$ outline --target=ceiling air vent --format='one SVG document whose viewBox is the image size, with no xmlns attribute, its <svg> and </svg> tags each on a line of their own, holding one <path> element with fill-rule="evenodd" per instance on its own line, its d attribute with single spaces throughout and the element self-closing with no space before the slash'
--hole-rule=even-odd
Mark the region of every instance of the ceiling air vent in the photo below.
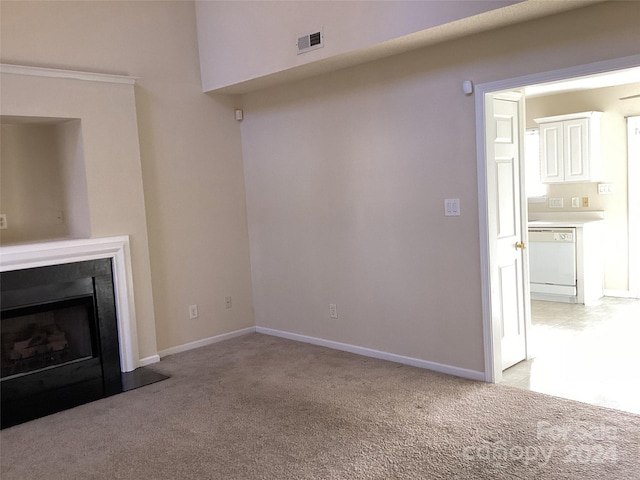
<svg viewBox="0 0 640 480">
<path fill-rule="evenodd" d="M 324 47 L 323 38 L 323 33 L 321 29 L 309 34 L 298 37 L 297 43 L 298 53 L 299 54 L 305 53 L 316 49 Z"/>
</svg>

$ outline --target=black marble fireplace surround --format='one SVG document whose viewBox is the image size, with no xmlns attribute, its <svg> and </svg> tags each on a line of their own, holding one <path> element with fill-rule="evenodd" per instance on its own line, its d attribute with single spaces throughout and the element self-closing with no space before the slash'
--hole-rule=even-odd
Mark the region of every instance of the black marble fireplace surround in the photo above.
<svg viewBox="0 0 640 480">
<path fill-rule="evenodd" d="M 0 273 L 1 347 L 1 427 L 3 428 L 101 398 L 123 391 L 120 363 L 117 321 L 111 258 L 4 272 Z"/>
</svg>

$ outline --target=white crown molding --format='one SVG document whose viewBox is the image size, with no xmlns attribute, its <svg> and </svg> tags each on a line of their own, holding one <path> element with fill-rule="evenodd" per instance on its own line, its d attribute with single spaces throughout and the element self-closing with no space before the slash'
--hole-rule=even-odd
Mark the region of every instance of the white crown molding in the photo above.
<svg viewBox="0 0 640 480">
<path fill-rule="evenodd" d="M 0 64 L 0 73 L 28 76 L 36 76 L 54 78 L 63 78 L 97 82 L 123 84 L 134 85 L 136 81 L 139 77 L 98 73 L 66 70 L 7 64 Z"/>
</svg>

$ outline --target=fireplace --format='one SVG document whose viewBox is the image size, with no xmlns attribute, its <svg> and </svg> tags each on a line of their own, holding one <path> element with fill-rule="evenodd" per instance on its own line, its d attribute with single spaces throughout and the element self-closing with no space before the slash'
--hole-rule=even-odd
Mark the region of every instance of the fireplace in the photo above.
<svg viewBox="0 0 640 480">
<path fill-rule="evenodd" d="M 93 294 L 75 298 L 10 310 L 3 312 L 2 318 L 0 378 L 5 380 L 62 365 L 73 363 L 98 356 L 96 324 Z"/>
<path fill-rule="evenodd" d="M 157 355 L 141 359 L 138 354 L 136 316 L 132 278 L 129 237 L 124 235 L 99 238 L 58 240 L 46 242 L 0 246 L 0 354 L 1 424 L 3 428 L 69 408 L 117 393 L 124 392 L 169 378 L 146 367 L 160 360 Z"/>
<path fill-rule="evenodd" d="M 1 368 L 2 414 L 2 428 L 123 391 L 122 390 L 116 307 L 111 258 L 1 272 Z"/>
</svg>

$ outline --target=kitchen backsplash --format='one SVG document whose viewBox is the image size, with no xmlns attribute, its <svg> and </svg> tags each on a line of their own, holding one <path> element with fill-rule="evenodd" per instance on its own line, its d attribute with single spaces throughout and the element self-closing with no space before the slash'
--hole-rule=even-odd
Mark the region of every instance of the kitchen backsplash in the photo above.
<svg viewBox="0 0 640 480">
<path fill-rule="evenodd" d="M 528 202 L 528 212 L 572 212 L 597 211 L 606 211 L 612 204 L 620 193 L 616 192 L 614 184 L 614 192 L 610 194 L 598 194 L 598 183 L 576 183 L 574 184 L 552 184 L 548 186 L 548 192 L 543 202 Z M 551 205 L 559 205 L 557 199 L 562 199 L 562 207 Z M 579 206 L 572 206 L 575 204 Z"/>
</svg>

